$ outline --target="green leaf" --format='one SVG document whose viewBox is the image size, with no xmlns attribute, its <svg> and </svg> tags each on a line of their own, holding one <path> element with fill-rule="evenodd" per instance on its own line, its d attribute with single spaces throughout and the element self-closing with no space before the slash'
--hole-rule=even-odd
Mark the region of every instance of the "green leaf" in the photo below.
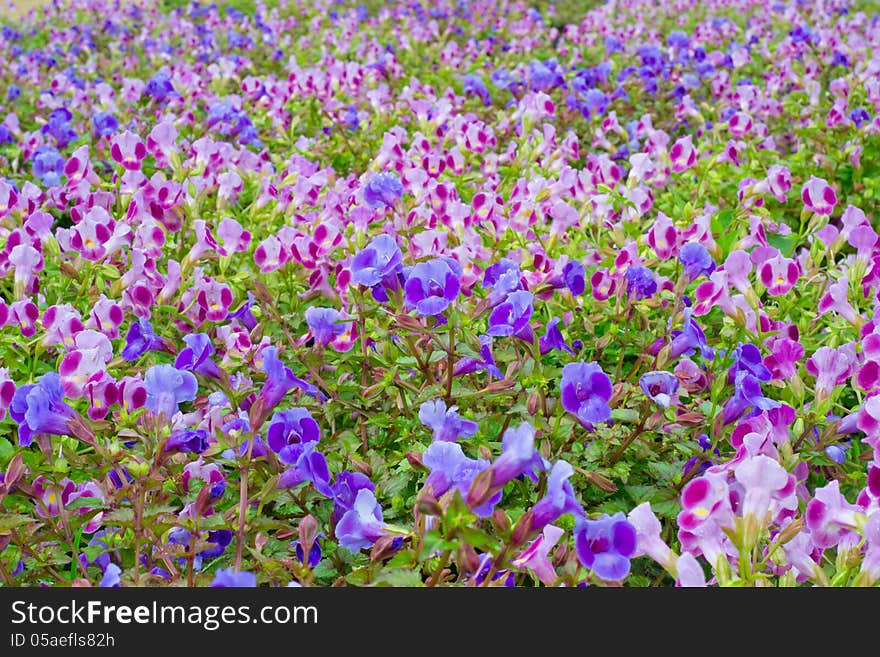
<svg viewBox="0 0 880 657">
<path fill-rule="evenodd" d="M 36 522 L 36 520 L 30 516 L 21 514 L 11 514 L 5 513 L 0 516 L 0 531 L 7 531 L 18 527 L 28 523 Z"/>
<path fill-rule="evenodd" d="M 373 586 L 412 587 L 424 587 L 421 575 L 417 570 L 407 569 L 393 569 L 382 572 L 373 583 Z"/>
</svg>

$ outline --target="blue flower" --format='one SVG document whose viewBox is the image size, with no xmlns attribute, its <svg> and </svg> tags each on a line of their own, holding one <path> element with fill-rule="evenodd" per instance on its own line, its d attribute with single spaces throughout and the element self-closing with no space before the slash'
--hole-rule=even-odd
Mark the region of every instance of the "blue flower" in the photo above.
<svg viewBox="0 0 880 657">
<path fill-rule="evenodd" d="M 474 436 L 478 428 L 478 424 L 472 420 L 468 420 L 459 415 L 456 406 L 447 407 L 444 401 L 439 399 L 427 401 L 422 404 L 419 411 L 419 419 L 425 425 L 433 429 L 433 441 L 455 441 L 459 438 L 468 438 Z"/>
<path fill-rule="evenodd" d="M 256 574 L 245 571 L 236 572 L 231 569 L 224 569 L 220 568 L 215 572 L 215 576 L 211 586 L 220 588 L 227 587 L 231 588 L 240 587 L 257 587 Z"/>
<path fill-rule="evenodd" d="M 389 172 L 384 172 L 376 175 L 368 182 L 364 189 L 364 199 L 371 208 L 389 207 L 393 206 L 395 201 L 402 198 L 403 192 L 403 187 L 399 178 L 396 174 Z"/>
<path fill-rule="evenodd" d="M 135 361 L 143 354 L 149 351 L 162 350 L 164 345 L 162 340 L 154 331 L 149 321 L 142 318 L 137 323 L 133 323 L 130 327 L 126 337 L 126 345 L 122 351 L 123 358 L 129 361 Z"/>
<path fill-rule="evenodd" d="M 146 407 L 155 415 L 164 414 L 168 420 L 179 410 L 179 404 L 184 401 L 194 401 L 198 390 L 198 383 L 193 373 L 183 370 L 179 370 L 171 365 L 163 364 L 153 366 L 148 369 L 144 377 L 144 383 L 147 393 Z"/>
<path fill-rule="evenodd" d="M 418 263 L 410 270 L 404 285 L 404 294 L 407 304 L 415 309 L 417 314 L 421 316 L 435 316 L 443 312 L 459 294 L 461 272 L 456 270 L 449 259 L 436 258 L 425 262 Z"/>
</svg>

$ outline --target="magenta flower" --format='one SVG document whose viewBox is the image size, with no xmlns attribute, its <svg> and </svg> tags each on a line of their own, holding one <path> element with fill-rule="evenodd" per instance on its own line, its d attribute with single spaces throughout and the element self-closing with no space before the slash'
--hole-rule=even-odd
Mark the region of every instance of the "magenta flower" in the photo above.
<svg viewBox="0 0 880 657">
<path fill-rule="evenodd" d="M 803 185 L 801 197 L 806 208 L 820 215 L 830 215 L 833 211 L 838 201 L 835 191 L 824 179 L 811 176 L 810 180 Z"/>
<path fill-rule="evenodd" d="M 631 556 L 635 557 L 643 555 L 648 556 L 669 571 L 674 571 L 676 559 L 675 554 L 661 538 L 662 527 L 660 522 L 651 508 L 650 503 L 644 502 L 631 510 L 627 517 L 628 521 L 636 529 L 637 541 L 636 552 Z"/>
<path fill-rule="evenodd" d="M 807 372 L 816 377 L 815 394 L 817 401 L 828 399 L 835 388 L 845 382 L 853 372 L 856 364 L 855 354 L 850 350 L 842 348 L 821 347 L 805 362 Z"/>
<path fill-rule="evenodd" d="M 696 150 L 693 143 L 691 134 L 681 138 L 674 143 L 670 149 L 669 154 L 672 165 L 672 171 L 676 173 L 681 173 L 694 165 L 696 160 Z"/>
<path fill-rule="evenodd" d="M 631 568 L 630 559 L 636 553 L 637 539 L 636 530 L 627 520 L 623 513 L 619 512 L 611 516 L 605 515 L 596 520 L 581 518 L 576 519 L 574 533 L 576 550 L 579 561 L 599 578 L 609 581 L 620 581 L 626 578 Z"/>
<path fill-rule="evenodd" d="M 792 288 L 799 278 L 799 272 L 797 264 L 792 260 L 784 257 L 778 253 L 773 257 L 764 261 L 760 266 L 758 272 L 761 281 L 770 296 L 780 296 L 785 294 Z"/>
<path fill-rule="evenodd" d="M 817 547 L 824 548 L 829 548 L 838 544 L 847 535 L 860 529 L 858 520 L 859 512 L 857 507 L 847 502 L 839 490 L 839 484 L 838 480 L 832 480 L 829 484 L 816 489 L 813 499 L 808 502 L 805 513 L 805 524 L 810 533 L 813 544 Z"/>
<path fill-rule="evenodd" d="M 440 399 L 426 401 L 421 406 L 418 415 L 421 423 L 433 429 L 433 441 L 456 441 L 460 438 L 468 438 L 476 434 L 479 425 L 475 422 L 464 418 L 457 412 L 457 406 L 447 407 L 444 401 Z"/>
<path fill-rule="evenodd" d="M 409 272 L 404 285 L 404 293 L 407 304 L 415 309 L 417 314 L 421 316 L 436 316 L 443 312 L 459 294 L 461 271 L 456 272 L 450 264 L 450 260 L 437 258 L 432 260 L 416 264 Z"/>
<path fill-rule="evenodd" d="M 771 353 L 763 359 L 763 363 L 770 373 L 772 379 L 778 379 L 789 380 L 798 372 L 798 364 L 805 354 L 803 346 L 798 341 L 787 338 L 781 338 L 774 341 L 771 348 Z"/>
<path fill-rule="evenodd" d="M 565 532 L 562 528 L 552 525 L 548 525 L 543 528 L 541 535 L 534 539 L 519 556 L 511 561 L 512 566 L 521 569 L 528 569 L 546 586 L 551 586 L 558 580 L 558 575 L 548 556 Z"/>
<path fill-rule="evenodd" d="M 677 518 L 679 529 L 679 539 L 683 550 L 690 552 L 696 556 L 702 553 L 714 568 L 726 553 L 726 545 L 729 541 L 724 533 L 724 529 L 734 528 L 735 521 L 726 474 L 710 472 L 689 481 L 682 491 L 681 498 L 682 509 Z"/>
<path fill-rule="evenodd" d="M 792 514 L 797 510 L 797 499 L 795 493 L 796 478 L 787 472 L 777 461 L 763 454 L 758 454 L 744 459 L 734 466 L 734 474 L 737 481 L 743 488 L 744 494 L 738 511 L 744 520 L 745 530 L 744 540 L 746 546 L 754 546 L 763 530 L 784 510 Z"/>
<path fill-rule="evenodd" d="M 611 410 L 608 404 L 612 394 L 612 385 L 610 379 L 596 362 L 592 361 L 588 363 L 583 362 L 569 363 L 563 367 L 561 383 L 561 397 L 563 408 L 569 412 L 577 416 L 582 423 L 589 425 L 608 421 L 611 416 Z"/>
<path fill-rule="evenodd" d="M 140 169 L 141 161 L 147 156 L 147 148 L 138 136 L 129 131 L 126 131 L 115 136 L 111 141 L 111 156 L 115 162 L 123 165 L 125 169 L 135 171 Z"/>
</svg>

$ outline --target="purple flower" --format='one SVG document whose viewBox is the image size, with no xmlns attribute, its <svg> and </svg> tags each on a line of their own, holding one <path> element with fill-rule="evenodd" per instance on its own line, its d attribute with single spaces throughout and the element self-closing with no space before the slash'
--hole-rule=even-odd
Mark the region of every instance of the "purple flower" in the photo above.
<svg viewBox="0 0 880 657">
<path fill-rule="evenodd" d="M 303 564 L 313 568 L 321 561 L 323 555 L 321 545 L 317 538 L 323 537 L 323 533 L 318 533 L 315 538 L 308 552 L 307 558 L 303 548 L 299 540 L 293 541 L 290 546 L 294 548 L 297 559 Z"/>
<path fill-rule="evenodd" d="M 171 433 L 167 441 L 165 447 L 165 452 L 171 452 L 194 453 L 198 454 L 203 452 L 209 447 L 208 434 L 206 430 L 199 429 L 193 430 L 179 430 Z"/>
<path fill-rule="evenodd" d="M 506 299 L 508 295 L 523 288 L 519 266 L 512 260 L 505 258 L 490 266 L 484 271 L 483 286 L 491 290 L 488 296 L 490 305 L 494 306 Z"/>
<path fill-rule="evenodd" d="M 440 399 L 427 401 L 422 404 L 419 411 L 419 419 L 425 425 L 433 429 L 433 441 L 449 441 L 454 442 L 460 438 L 469 438 L 476 434 L 479 425 L 475 422 L 464 418 L 457 412 L 457 406 L 447 407 L 444 401 Z"/>
<path fill-rule="evenodd" d="M 258 322 L 251 310 L 255 302 L 255 297 L 251 292 L 247 292 L 248 300 L 237 310 L 233 312 L 229 312 L 226 317 L 227 322 L 234 319 L 239 321 L 250 332 L 257 326 Z"/>
<path fill-rule="evenodd" d="M 155 74 L 147 83 L 144 90 L 146 94 L 161 103 L 171 95 L 176 93 L 172 84 L 167 74 L 160 71 Z"/>
<path fill-rule="evenodd" d="M 358 491 L 353 505 L 342 517 L 335 528 L 335 535 L 340 545 L 355 553 L 362 549 L 371 547 L 376 541 L 385 534 L 385 525 L 381 507 L 377 501 L 372 490 L 364 488 Z"/>
<path fill-rule="evenodd" d="M 335 338 L 351 331 L 353 323 L 343 316 L 340 312 L 333 308 L 309 307 L 305 312 L 305 319 L 314 337 L 316 344 L 323 346 L 327 345 Z"/>
<path fill-rule="evenodd" d="M 121 568 L 117 565 L 109 562 L 104 570 L 102 578 L 99 584 L 99 587 L 106 588 L 113 588 L 121 586 L 120 576 L 121 574 Z"/>
<path fill-rule="evenodd" d="M 565 284 L 574 296 L 582 295 L 585 290 L 585 270 L 582 264 L 577 261 L 568 261 L 563 269 L 562 276 Z"/>
<path fill-rule="evenodd" d="M 37 383 L 20 386 L 14 393 L 9 408 L 9 415 L 19 426 L 19 444 L 25 447 L 30 445 L 35 434 L 47 434 L 75 436 L 89 443 L 94 443 L 94 434 L 82 416 L 63 401 L 63 389 L 60 377 L 57 373 L 51 372 L 41 376 Z"/>
<path fill-rule="evenodd" d="M 534 295 L 524 290 L 520 290 L 509 294 L 505 300 L 495 307 L 489 317 L 487 334 L 493 336 L 515 336 L 529 343 L 533 342 L 534 336 L 533 331 L 529 322 L 532 316 Z"/>
<path fill-rule="evenodd" d="M 57 185 L 61 182 L 61 176 L 63 172 L 65 161 L 57 149 L 51 146 L 45 145 L 37 148 L 32 158 L 32 166 L 34 175 L 47 187 L 51 187 Z"/>
<path fill-rule="evenodd" d="M 363 249 L 354 256 L 350 266 L 352 282 L 369 287 L 374 287 L 382 283 L 384 288 L 397 289 L 398 274 L 402 271 L 402 254 L 394 238 L 386 233 L 375 238 Z"/>
<path fill-rule="evenodd" d="M 704 333 L 697 323 L 691 316 L 691 309 L 687 308 L 684 312 L 684 323 L 682 331 L 672 331 L 673 338 L 671 342 L 670 353 L 670 358 L 675 358 L 681 355 L 691 355 L 694 349 L 699 349 L 703 358 L 711 361 L 714 357 L 714 350 L 708 346 Z"/>
<path fill-rule="evenodd" d="M 331 478 L 325 456 L 315 449 L 317 442 L 308 442 L 299 444 L 290 445 L 282 450 L 279 459 L 283 462 L 292 466 L 283 472 L 278 482 L 278 488 L 292 488 L 306 482 L 311 482 L 315 489 L 324 495 L 332 498 L 334 494 L 329 482 Z"/>
<path fill-rule="evenodd" d="M 577 518 L 585 515 L 582 507 L 576 498 L 572 486 L 568 480 L 574 472 L 573 467 L 565 461 L 559 460 L 553 466 L 548 477 L 546 495 L 534 505 L 532 512 L 531 531 L 540 531 L 548 524 L 553 522 L 560 516 L 566 513 L 570 513 Z"/>
<path fill-rule="evenodd" d="M 598 520 L 580 518 L 576 520 L 574 532 L 577 556 L 584 566 L 591 569 L 596 576 L 604 580 L 613 581 L 623 580 L 630 572 L 630 558 L 635 554 L 637 541 L 636 530 L 621 511 L 611 516 L 604 515 Z"/>
<path fill-rule="evenodd" d="M 491 98 L 488 90 L 482 78 L 473 74 L 466 74 L 463 78 L 463 92 L 467 95 L 476 95 L 481 98 L 485 106 L 491 105 Z"/>
<path fill-rule="evenodd" d="M 431 444 L 421 457 L 425 466 L 431 471 L 425 481 L 425 486 L 430 487 L 434 496 L 440 497 L 452 489 L 458 490 L 463 497 L 467 497 L 475 477 L 489 467 L 489 461 L 482 459 L 471 459 L 465 455 L 460 445 L 453 442 L 438 441 Z M 478 517 L 487 517 L 491 515 L 495 506 L 501 499 L 502 491 L 498 490 L 488 495 L 486 501 L 478 500 L 478 504 L 471 508 Z"/>
<path fill-rule="evenodd" d="M 561 351 L 563 350 L 575 355 L 575 351 L 566 343 L 563 335 L 558 327 L 560 320 L 554 316 L 547 323 L 545 335 L 539 339 L 539 343 L 540 353 L 543 355 L 555 349 Z"/>
<path fill-rule="evenodd" d="M 756 413 L 762 410 L 769 410 L 780 406 L 779 402 L 765 397 L 762 392 L 760 381 L 753 375 L 745 371 L 741 371 L 736 374 L 734 385 L 734 394 L 725 405 L 723 409 L 724 424 L 728 424 L 741 417 L 746 410 L 750 407 L 754 409 Z"/>
<path fill-rule="evenodd" d="M 364 199 L 369 206 L 374 209 L 382 207 L 389 207 L 393 206 L 395 201 L 402 198 L 403 192 L 403 187 L 399 177 L 395 174 L 391 172 L 383 172 L 374 176 L 364 188 Z"/>
<path fill-rule="evenodd" d="M 491 474 L 491 489 L 501 488 L 513 479 L 525 475 L 529 476 L 532 480 L 537 481 L 536 470 L 545 470 L 544 460 L 534 446 L 534 428 L 529 424 L 525 422 L 514 428 L 507 428 L 502 437 L 502 453 L 489 467 Z"/>
<path fill-rule="evenodd" d="M 135 361 L 142 355 L 148 351 L 162 350 L 164 346 L 162 339 L 155 333 L 149 321 L 145 319 L 141 319 L 136 323 L 132 323 L 126 336 L 126 345 L 122 352 L 122 357 L 129 361 Z"/>
<path fill-rule="evenodd" d="M 436 258 L 425 262 L 421 262 L 417 264 L 410 270 L 404 285 L 405 298 L 408 305 L 415 308 L 417 314 L 421 316 L 435 316 L 443 312 L 459 294 L 460 288 L 460 272 L 456 272 L 450 265 L 450 260 Z"/>
<path fill-rule="evenodd" d="M 222 378 L 219 368 L 210 358 L 215 351 L 207 334 L 200 333 L 184 335 L 183 339 L 187 346 L 180 351 L 174 363 L 174 367 L 181 370 L 193 371 L 200 374 L 218 379 Z"/>
<path fill-rule="evenodd" d="M 704 274 L 708 277 L 715 269 L 716 265 L 708 250 L 701 243 L 695 242 L 689 242 L 683 246 L 679 252 L 678 259 L 690 280 L 694 280 Z"/>
<path fill-rule="evenodd" d="M 334 506 L 330 522 L 337 524 L 344 514 L 352 508 L 359 492 L 363 490 L 375 491 L 375 485 L 364 473 L 344 471 L 337 474 L 336 479 L 332 487 Z"/>
<path fill-rule="evenodd" d="M 627 283 L 628 294 L 637 300 L 653 296 L 657 290 L 657 284 L 653 273 L 650 269 L 640 266 L 631 266 L 626 271 L 625 276 Z"/>
<path fill-rule="evenodd" d="M 112 135 L 119 130 L 119 122 L 113 114 L 106 112 L 98 112 L 93 116 L 92 120 L 95 130 L 95 135 L 99 137 Z"/>
<path fill-rule="evenodd" d="M 220 568 L 215 572 L 215 576 L 210 586 L 217 588 L 232 588 L 257 587 L 256 575 L 246 571 L 237 572 L 231 569 L 224 569 Z"/>
<path fill-rule="evenodd" d="M 654 371 L 643 374 L 640 378 L 640 386 L 646 396 L 666 410 L 671 404 L 673 397 L 679 386 L 679 381 L 677 377 L 665 371 Z"/>
<path fill-rule="evenodd" d="M 179 409 L 179 404 L 184 401 L 194 401 L 198 391 L 198 383 L 193 373 L 183 370 L 179 370 L 171 365 L 163 364 L 150 367 L 145 374 L 144 383 L 147 393 L 146 407 L 155 415 L 164 414 L 166 419 L 170 419 Z"/>
<path fill-rule="evenodd" d="M 295 376 L 290 368 L 284 365 L 277 356 L 277 348 L 273 346 L 263 348 L 261 354 L 263 370 L 266 376 L 266 380 L 257 397 L 261 404 L 258 416 L 252 419 L 252 427 L 256 430 L 260 427 L 268 414 L 281 400 L 289 391 L 296 387 L 300 388 L 307 394 L 317 399 L 323 396 L 316 387 Z"/>
<path fill-rule="evenodd" d="M 734 361 L 728 372 L 728 383 L 734 383 L 737 374 L 742 371 L 750 374 L 760 381 L 769 381 L 772 377 L 770 372 L 763 362 L 760 350 L 756 346 L 749 343 L 742 343 L 736 348 L 732 354 Z"/>
<path fill-rule="evenodd" d="M 570 363 L 563 368 L 561 384 L 561 397 L 563 408 L 577 416 L 584 423 L 590 425 L 609 420 L 611 415 L 611 410 L 608 404 L 612 394 L 612 385 L 610 379 L 595 361 L 587 363 L 582 362 Z"/>
<path fill-rule="evenodd" d="M 287 447 L 291 445 L 298 445 L 311 442 L 318 442 L 320 438 L 320 430 L 317 423 L 305 408 L 298 407 L 283 411 L 275 412 L 267 430 L 267 442 L 269 446 L 275 453 L 280 454 Z"/>
<path fill-rule="evenodd" d="M 474 358 L 463 358 L 456 363 L 454 370 L 454 375 L 469 374 L 478 371 L 485 371 L 495 378 L 503 379 L 504 375 L 497 366 L 492 353 L 491 348 L 493 341 L 492 337 L 487 335 L 481 335 L 479 338 L 481 344 L 480 355 L 481 361 Z"/>
</svg>

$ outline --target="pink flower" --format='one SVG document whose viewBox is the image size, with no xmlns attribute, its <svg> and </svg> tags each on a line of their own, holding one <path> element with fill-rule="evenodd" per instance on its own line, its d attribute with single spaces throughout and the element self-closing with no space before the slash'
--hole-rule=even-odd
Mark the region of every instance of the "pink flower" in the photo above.
<svg viewBox="0 0 880 657">
<path fill-rule="evenodd" d="M 836 194 L 833 188 L 823 179 L 811 176 L 810 180 L 803 185 L 802 192 L 802 199 L 806 208 L 820 215 L 830 215 L 833 211 L 838 201 Z"/>
<path fill-rule="evenodd" d="M 145 145 L 137 135 L 129 131 L 126 131 L 121 134 L 117 135 L 112 139 L 111 152 L 111 156 L 115 162 L 122 164 L 128 171 L 136 171 L 140 169 L 140 164 L 147 154 L 147 150 Z"/>
<path fill-rule="evenodd" d="M 546 586 L 552 586 L 558 578 L 557 572 L 548 558 L 550 552 L 564 533 L 564 530 L 553 525 L 545 525 L 542 534 L 532 541 L 526 549 L 515 559 L 510 563 L 517 568 L 527 568 Z"/>
<path fill-rule="evenodd" d="M 780 296 L 786 294 L 793 286 L 797 281 L 799 277 L 799 272 L 798 267 L 795 261 L 784 257 L 780 254 L 763 262 L 759 269 L 760 280 L 767 289 L 767 293 L 772 296 Z"/>
<path fill-rule="evenodd" d="M 681 173 L 694 165 L 696 158 L 696 150 L 693 144 L 691 135 L 686 136 L 678 139 L 671 148 L 669 153 L 672 164 L 672 171 L 676 173 Z"/>
</svg>

